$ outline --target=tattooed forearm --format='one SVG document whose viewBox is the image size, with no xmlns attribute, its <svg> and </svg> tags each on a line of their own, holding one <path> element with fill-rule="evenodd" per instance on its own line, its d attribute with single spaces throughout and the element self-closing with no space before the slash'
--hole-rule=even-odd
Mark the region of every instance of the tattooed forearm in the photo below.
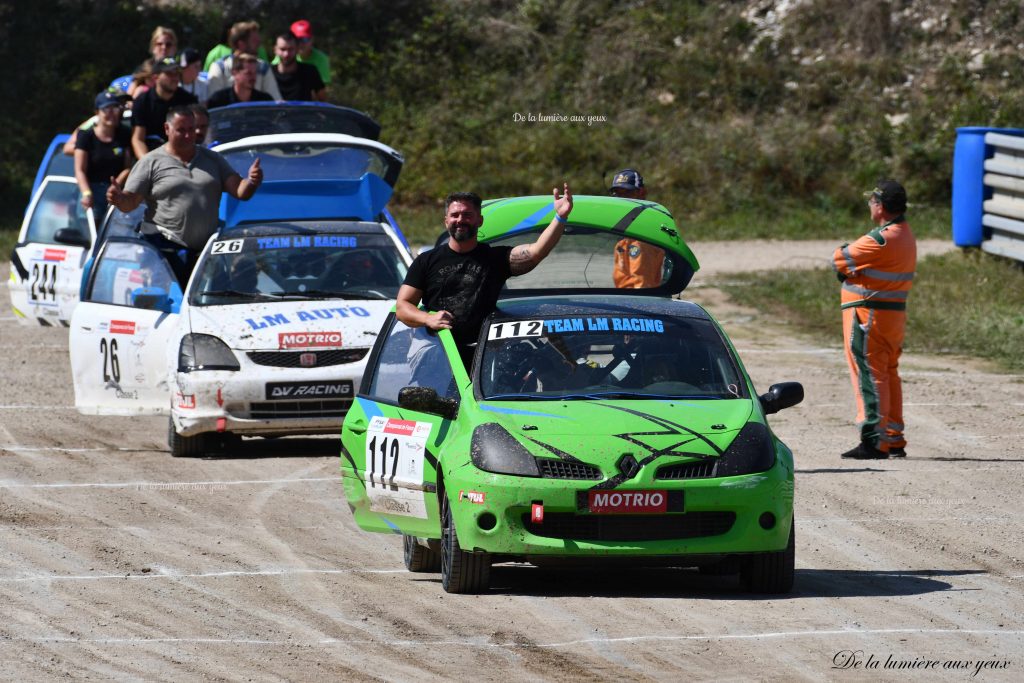
<svg viewBox="0 0 1024 683">
<path fill-rule="evenodd" d="M 527 245 L 519 245 L 512 250 L 509 257 L 511 273 L 513 275 L 521 275 L 531 271 L 536 266 Z"/>
</svg>

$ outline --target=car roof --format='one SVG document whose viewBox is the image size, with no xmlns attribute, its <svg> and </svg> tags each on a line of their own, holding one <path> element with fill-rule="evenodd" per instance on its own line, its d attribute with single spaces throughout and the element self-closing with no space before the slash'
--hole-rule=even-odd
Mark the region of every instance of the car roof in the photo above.
<svg viewBox="0 0 1024 683">
<path fill-rule="evenodd" d="M 567 222 L 561 244 L 555 247 L 555 253 L 578 235 L 597 232 L 609 233 L 614 239 L 633 238 L 661 248 L 674 265 L 670 277 L 656 287 L 632 291 L 636 294 L 647 296 L 671 296 L 683 290 L 699 267 L 698 261 L 682 237 L 673 217 L 667 208 L 656 202 L 600 195 L 574 195 L 572 210 Z M 486 200 L 480 210 L 485 220 L 477 233 L 480 242 L 508 241 L 521 233 L 536 232 L 546 227 L 554 217 L 554 203 L 551 194 Z M 594 285 L 570 287 L 553 282 L 520 291 L 525 294 L 570 293 L 582 294 L 601 291 L 611 295 L 624 290 Z M 515 290 L 505 289 L 502 296 L 516 296 Z"/>
<path fill-rule="evenodd" d="M 296 133 L 281 133 L 252 135 L 227 142 L 214 144 L 211 148 L 220 153 L 263 145 L 311 142 L 368 147 L 379 150 L 400 161 L 404 162 L 404 158 L 399 152 L 387 145 L 376 140 L 342 133 L 300 132 Z"/>
<path fill-rule="evenodd" d="M 214 142 L 227 142 L 249 136 L 277 133 L 318 131 L 351 134 L 362 138 L 377 140 L 380 134 L 380 124 L 364 112 L 351 108 L 320 102 L 275 101 L 238 103 L 210 110 L 210 139 Z"/>
<path fill-rule="evenodd" d="M 635 315 L 684 317 L 711 320 L 710 315 L 700 306 L 690 301 L 642 295 L 583 295 L 570 296 L 551 295 L 501 299 L 492 315 L 493 321 L 542 317 L 630 316 Z"/>
</svg>

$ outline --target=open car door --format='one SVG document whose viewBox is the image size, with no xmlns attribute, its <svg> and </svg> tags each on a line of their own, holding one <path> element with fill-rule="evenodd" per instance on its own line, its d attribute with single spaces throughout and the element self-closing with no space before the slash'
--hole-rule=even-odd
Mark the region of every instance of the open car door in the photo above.
<svg viewBox="0 0 1024 683">
<path fill-rule="evenodd" d="M 177 357 L 177 335 L 182 290 L 171 269 L 158 250 L 142 240 L 128 237 L 111 237 L 102 247 L 92 267 L 82 302 L 75 308 L 70 325 L 70 356 L 77 409 L 84 414 L 151 415 L 168 414 L 170 401 L 169 377 L 173 367 L 169 365 Z"/>
<path fill-rule="evenodd" d="M 68 325 L 73 310 L 78 302 L 83 268 L 90 247 L 96 241 L 96 227 L 90 213 L 81 208 L 79 188 L 74 178 L 69 176 L 48 176 L 41 183 L 28 207 L 12 257 L 11 275 L 9 283 L 12 307 L 16 315 L 24 321 L 36 321 L 44 325 Z"/>
</svg>

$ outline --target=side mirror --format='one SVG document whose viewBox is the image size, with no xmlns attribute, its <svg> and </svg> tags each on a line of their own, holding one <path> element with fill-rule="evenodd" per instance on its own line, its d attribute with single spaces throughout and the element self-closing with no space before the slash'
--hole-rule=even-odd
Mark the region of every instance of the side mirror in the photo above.
<svg viewBox="0 0 1024 683">
<path fill-rule="evenodd" d="M 456 417 L 458 409 L 458 402 L 453 399 L 440 397 L 435 389 L 429 387 L 407 386 L 400 390 L 398 396 L 398 403 L 400 407 L 419 412 L 437 415 L 450 420 Z"/>
<path fill-rule="evenodd" d="M 167 312 L 171 312 L 171 300 L 168 294 L 164 289 L 157 287 L 147 287 L 135 289 L 132 293 L 132 305 L 137 308 Z"/>
<path fill-rule="evenodd" d="M 758 397 L 765 414 L 773 414 L 802 402 L 804 395 L 804 390 L 801 383 L 796 382 L 784 382 L 770 385 L 768 392 Z"/>
<path fill-rule="evenodd" d="M 79 246 L 87 248 L 91 245 L 89 237 L 81 232 L 72 228 L 61 228 L 53 235 L 56 242 L 72 246 Z"/>
</svg>

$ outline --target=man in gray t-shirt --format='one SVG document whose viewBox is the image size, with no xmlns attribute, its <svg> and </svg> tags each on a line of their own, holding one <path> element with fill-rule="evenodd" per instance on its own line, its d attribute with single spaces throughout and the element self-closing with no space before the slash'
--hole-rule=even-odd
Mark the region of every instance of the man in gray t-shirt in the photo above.
<svg viewBox="0 0 1024 683">
<path fill-rule="evenodd" d="M 250 199 L 262 181 L 263 175 L 258 157 L 251 165 L 245 179 L 241 178 L 220 154 L 196 144 L 194 114 L 186 107 L 170 109 L 164 126 L 169 141 L 144 157 L 132 168 L 123 188 L 112 178 L 107 200 L 123 212 L 129 212 L 145 201 L 147 205 L 144 221 L 155 225 L 158 239 L 149 239 L 165 252 L 174 254 L 184 248 L 186 256 L 181 264 L 171 263 L 183 286 L 210 236 L 216 232 L 221 191 L 242 200 Z"/>
</svg>

